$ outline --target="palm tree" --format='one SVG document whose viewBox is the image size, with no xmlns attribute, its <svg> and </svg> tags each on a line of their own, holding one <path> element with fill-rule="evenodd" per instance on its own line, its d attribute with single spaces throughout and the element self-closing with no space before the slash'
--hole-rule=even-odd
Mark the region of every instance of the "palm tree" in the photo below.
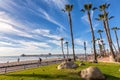
<svg viewBox="0 0 120 80">
<path fill-rule="evenodd" d="M 63 42 L 64 38 L 59 39 L 61 40 L 61 45 L 63 56 L 64 60 L 65 58 L 65 56 L 63 48 Z"/>
<path fill-rule="evenodd" d="M 118 49 L 119 54 L 120 54 L 120 50 L 118 37 L 117 34 L 117 30 L 120 30 L 120 28 L 116 27 L 113 27 L 112 30 L 114 30 L 114 31 L 116 38 Z"/>
<path fill-rule="evenodd" d="M 113 46 L 112 42 L 109 32 L 109 31 L 106 24 L 105 20 L 106 20 L 105 16 L 109 14 L 100 14 L 99 13 L 98 18 L 95 19 L 99 21 L 102 20 L 106 34 L 107 39 L 109 44 L 109 49 L 110 47 L 111 54 L 114 60 L 115 60 L 115 55 L 113 49 L 113 48 L 112 44 Z"/>
<path fill-rule="evenodd" d="M 71 34 L 72 46 L 73 56 L 74 62 L 76 60 L 74 47 L 74 40 L 72 27 L 72 23 L 71 12 L 73 8 L 73 5 L 67 4 L 65 5 L 65 9 L 63 9 L 64 12 L 68 12 L 68 18 L 70 26 L 70 30 Z"/>
<path fill-rule="evenodd" d="M 113 45 L 111 37 L 109 25 L 108 20 L 109 20 L 115 16 L 111 16 L 109 19 L 108 16 L 108 12 L 107 14 L 106 9 L 108 9 L 110 5 L 110 4 L 105 3 L 105 4 L 100 5 L 99 7 L 100 11 L 102 11 L 104 15 L 104 22 L 106 26 L 107 34 L 107 35 L 109 39 L 108 40 L 111 53 L 113 59 L 115 62 L 115 56 L 112 45 Z"/>
<path fill-rule="evenodd" d="M 67 49 L 67 60 L 69 56 L 69 52 L 68 43 L 67 41 L 65 42 Z"/>
<path fill-rule="evenodd" d="M 94 52 L 94 62 L 97 62 L 97 56 L 95 43 L 95 37 L 93 28 L 92 23 L 91 17 L 90 10 L 95 10 L 97 8 L 92 8 L 92 4 L 85 4 L 84 7 L 85 8 L 80 10 L 83 12 L 87 11 L 88 18 L 91 30 L 92 35 L 92 39 Z"/>
<path fill-rule="evenodd" d="M 104 31 L 99 29 L 97 32 L 99 33 L 102 45 L 102 48 L 105 56 L 105 49 L 104 42 L 102 36 L 101 32 L 102 34 L 103 32 Z"/>
</svg>

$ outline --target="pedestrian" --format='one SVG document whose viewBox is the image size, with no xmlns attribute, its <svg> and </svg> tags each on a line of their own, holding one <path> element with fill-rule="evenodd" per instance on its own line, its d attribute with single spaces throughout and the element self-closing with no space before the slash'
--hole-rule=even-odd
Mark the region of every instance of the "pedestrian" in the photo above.
<svg viewBox="0 0 120 80">
<path fill-rule="evenodd" d="M 18 58 L 18 62 L 20 62 L 20 58 Z"/>
<path fill-rule="evenodd" d="M 40 57 L 39 59 L 40 65 L 42 61 L 42 60 Z"/>
</svg>

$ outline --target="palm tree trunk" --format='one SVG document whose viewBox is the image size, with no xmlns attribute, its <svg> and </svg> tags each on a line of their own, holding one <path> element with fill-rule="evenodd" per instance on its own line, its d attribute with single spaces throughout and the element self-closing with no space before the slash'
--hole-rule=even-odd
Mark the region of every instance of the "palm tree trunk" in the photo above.
<svg viewBox="0 0 120 80">
<path fill-rule="evenodd" d="M 61 40 L 61 45 L 63 56 L 64 60 L 65 58 L 65 56 L 63 48 L 63 40 Z"/>
<path fill-rule="evenodd" d="M 67 60 L 69 57 L 69 53 L 68 44 L 66 44 L 67 46 Z"/>
<path fill-rule="evenodd" d="M 95 40 L 94 31 L 92 26 L 91 15 L 90 17 L 90 12 L 88 10 L 88 19 L 89 21 L 92 34 L 92 40 L 93 44 L 94 56 L 94 62 L 97 62 L 97 55 L 96 51 Z"/>
<path fill-rule="evenodd" d="M 112 57 L 113 57 L 113 58 L 115 62 L 115 56 L 114 51 L 112 45 L 113 45 L 111 36 L 110 31 L 108 20 L 108 16 L 105 16 L 105 24 L 107 29 L 109 40 L 109 45 Z M 104 14 L 106 14 L 107 13 L 104 9 Z"/>
<path fill-rule="evenodd" d="M 76 60 L 75 56 L 74 43 L 73 33 L 72 28 L 72 21 L 70 12 L 68 12 L 68 17 L 70 25 L 70 29 L 71 35 L 72 44 L 73 56 L 74 62 Z"/>
<path fill-rule="evenodd" d="M 112 54 L 113 59 L 115 59 L 114 51 L 113 50 L 112 43 L 110 39 L 108 30 L 106 24 L 105 20 L 103 20 L 103 23 L 106 34 L 109 45 L 111 56 Z"/>
<path fill-rule="evenodd" d="M 87 58 L 86 47 L 86 42 L 84 42 L 84 46 L 85 54 L 85 59 L 87 62 Z"/>
<path fill-rule="evenodd" d="M 116 38 L 118 49 L 119 54 L 120 54 L 120 50 L 119 47 L 120 49 L 119 44 L 117 33 L 116 30 L 114 30 Z"/>
</svg>

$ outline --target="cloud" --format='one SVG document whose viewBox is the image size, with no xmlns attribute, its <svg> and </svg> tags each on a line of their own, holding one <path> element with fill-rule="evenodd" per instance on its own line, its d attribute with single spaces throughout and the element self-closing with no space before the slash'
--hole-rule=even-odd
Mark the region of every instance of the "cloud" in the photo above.
<svg viewBox="0 0 120 80">
<path fill-rule="evenodd" d="M 65 30 L 64 26 L 63 25 L 59 23 L 50 16 L 46 11 L 41 8 L 39 8 L 38 11 L 38 15 L 47 20 L 53 23 L 53 24 L 57 24 L 55 25 L 59 26 L 60 29 L 64 29 Z M 39 15 L 40 12 L 42 15 Z"/>
<path fill-rule="evenodd" d="M 99 23 L 94 21 L 93 17 L 94 13 L 94 11 L 91 11 L 91 17 L 93 28 L 94 31 L 98 29 L 97 28 L 99 25 Z M 89 24 L 88 15 L 86 14 L 82 16 L 81 19 L 84 23 L 86 25 L 87 22 L 87 25 L 91 26 Z M 91 31 L 90 27 L 89 30 L 85 31 L 87 32 L 91 32 Z"/>
<path fill-rule="evenodd" d="M 87 21 L 88 25 L 89 23 L 88 16 L 86 12 L 81 18 L 84 22 L 85 20 L 85 25 Z M 93 11 L 89 12 L 91 13 L 91 19 L 93 19 L 93 16 L 94 12 Z"/>
<path fill-rule="evenodd" d="M 38 47 L 45 48 L 50 48 L 50 45 L 49 47 L 48 43 L 43 42 L 39 42 L 29 41 L 30 42 L 24 41 L 19 41 L 24 47 L 29 48 L 34 48 L 32 49 L 36 48 L 40 48 Z"/>
<path fill-rule="evenodd" d="M 65 4 L 70 3 L 66 0 L 56 0 L 58 1 L 54 0 L 44 0 L 47 4 L 51 5 L 52 3 L 53 7 L 58 7 L 56 8 L 63 9 L 64 8 Z"/>
<path fill-rule="evenodd" d="M 84 46 L 84 40 L 79 39 L 75 39 L 75 44 L 82 46 Z"/>
<path fill-rule="evenodd" d="M 51 38 L 52 39 L 59 40 L 61 37 L 57 35 L 54 35 L 50 33 L 50 30 L 46 29 L 36 29 L 32 31 L 33 33 L 44 36 L 45 37 Z"/>
<path fill-rule="evenodd" d="M 0 0 L 0 26 L 2 26 L 0 29 L 0 53 L 3 53 L 1 55 L 19 55 L 25 53 L 27 54 L 32 53 L 38 53 L 36 54 L 45 53 L 49 53 L 51 49 L 52 48 L 54 48 L 49 44 L 55 44 L 56 46 L 60 46 L 60 44 L 59 39 L 61 38 L 60 33 L 62 33 L 65 31 L 65 27 L 60 23 L 52 17 L 51 17 L 52 15 L 47 12 L 47 11 L 43 9 L 34 2 L 31 0 L 27 0 L 27 2 L 21 2 L 20 0 L 20 4 L 12 0 Z M 29 21 L 27 15 L 31 14 L 40 18 L 42 18 L 56 25 L 56 31 L 60 31 L 58 33 L 54 33 L 49 29 L 46 28 L 46 26 L 44 26 L 42 27 L 41 27 L 42 25 L 38 23 Z M 57 1 L 53 0 L 56 6 L 60 8 L 61 7 L 57 5 L 63 5 L 61 2 L 61 1 Z M 52 51 L 55 52 L 57 52 L 57 50 Z M 67 2 L 65 1 L 63 1 L 63 2 Z M 45 27 L 45 29 L 43 28 L 43 27 Z M 55 47 L 54 49 L 56 49 Z M 10 35 L 7 35 L 8 34 Z"/>
<path fill-rule="evenodd" d="M 82 16 L 81 19 L 89 24 L 88 17 L 88 15 L 86 14 Z"/>
<path fill-rule="evenodd" d="M 48 42 L 52 43 L 56 45 L 60 46 L 61 44 L 60 40 L 49 40 Z"/>
</svg>

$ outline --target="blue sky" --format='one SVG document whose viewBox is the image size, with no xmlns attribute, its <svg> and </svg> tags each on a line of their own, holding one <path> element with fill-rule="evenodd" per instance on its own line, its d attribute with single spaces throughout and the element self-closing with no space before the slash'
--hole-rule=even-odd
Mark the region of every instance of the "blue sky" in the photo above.
<svg viewBox="0 0 120 80">
<path fill-rule="evenodd" d="M 68 21 L 67 13 L 62 12 L 61 9 L 63 9 L 65 4 L 73 4 L 74 6 L 73 11 L 71 12 L 73 24 L 73 30 L 75 42 L 75 52 L 78 53 L 84 53 L 83 48 L 83 42 L 86 41 L 87 43 L 87 52 L 90 52 L 91 48 L 91 36 L 90 27 L 88 22 L 86 13 L 79 12 L 81 8 L 82 9 L 84 4 L 87 3 L 91 3 L 94 5 L 93 6 L 97 7 L 101 4 L 106 2 L 111 3 L 111 5 L 108 10 L 110 16 L 115 16 L 115 18 L 109 21 L 110 25 L 110 27 L 116 26 L 120 26 L 119 22 L 120 20 L 119 12 L 120 14 L 120 4 L 119 6 L 120 0 L 0 0 L 0 49 L 0 56 L 8 56 L 26 54 L 47 54 L 50 52 L 53 54 L 57 53 L 61 54 L 60 40 L 59 40 L 62 36 L 65 40 L 63 41 L 68 41 L 70 50 L 71 52 L 71 42 L 69 26 Z M 91 11 L 91 16 L 93 21 L 93 25 L 95 33 L 95 37 L 99 39 L 99 35 L 97 34 L 97 30 L 100 29 L 104 30 L 103 25 L 99 22 L 94 20 L 100 12 L 101 11 L 96 10 L 95 12 Z M 105 32 L 102 34 L 107 48 L 108 44 L 106 39 Z M 115 37 L 113 31 L 111 31 L 112 36 L 114 43 L 115 44 L 116 44 Z M 118 31 L 118 35 L 120 35 L 120 31 Z M 66 46 L 65 48 L 65 53 L 66 51 Z"/>
</svg>

